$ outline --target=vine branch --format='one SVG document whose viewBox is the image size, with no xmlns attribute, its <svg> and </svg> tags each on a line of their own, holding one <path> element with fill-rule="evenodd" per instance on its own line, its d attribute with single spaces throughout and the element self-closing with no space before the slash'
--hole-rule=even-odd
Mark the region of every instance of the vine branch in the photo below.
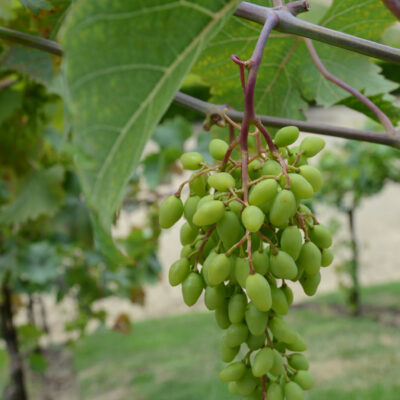
<svg viewBox="0 0 400 400">
<path fill-rule="evenodd" d="M 400 65 L 400 49 L 398 49 L 368 40 L 320 26 L 311 23 L 297 18 L 291 12 L 296 12 L 307 11 L 308 2 L 302 1 L 303 7 L 299 8 L 299 2 L 293 2 L 298 5 L 294 8 L 289 4 L 281 9 L 275 10 L 279 17 L 280 22 L 276 29 L 281 32 L 305 37 L 345 49 L 368 56 L 395 63 Z M 234 15 L 260 24 L 264 24 L 268 13 L 272 9 L 257 5 L 247 2 L 242 2 L 238 7 Z"/>
<path fill-rule="evenodd" d="M 274 28 L 281 32 L 294 34 L 305 37 L 362 54 L 368 56 L 395 63 L 400 65 L 400 49 L 395 48 L 324 27 L 296 18 L 297 13 L 308 11 L 309 5 L 306 0 L 300 0 L 285 5 L 275 10 L 279 18 L 279 25 Z M 0 38 L 20 43 L 26 46 L 36 48 L 62 57 L 63 52 L 59 44 L 50 40 L 16 31 L 8 28 L 0 27 Z M 254 4 L 247 2 L 241 2 L 233 15 L 264 25 L 266 20 L 267 16 L 273 9 Z M 400 13 L 400 7 L 397 0 L 383 0 L 384 3 L 397 17 Z"/>
<path fill-rule="evenodd" d="M 313 44 L 310 39 L 304 39 L 308 50 L 314 63 L 322 75 L 327 79 L 348 92 L 355 97 L 360 101 L 374 113 L 378 118 L 388 134 L 394 134 L 395 130 L 393 124 L 385 113 L 369 99 L 360 92 L 348 84 L 329 72 L 319 57 Z"/>
<path fill-rule="evenodd" d="M 330 125 L 297 120 L 286 118 L 276 117 L 264 115 L 257 115 L 257 119 L 267 126 L 280 128 L 290 125 L 296 126 L 304 132 L 313 133 L 327 136 L 338 137 L 346 139 L 362 141 L 387 145 L 400 149 L 400 135 L 395 136 L 389 135 L 384 132 L 379 132 L 340 127 Z M 214 120 L 223 121 L 222 111 L 227 107 L 224 105 L 218 105 L 206 102 L 178 91 L 174 98 L 174 102 L 190 109 L 198 112 L 203 115 L 212 115 Z M 233 110 L 229 110 L 225 112 L 231 119 L 237 122 L 241 122 L 243 118 L 243 112 Z"/>
</svg>

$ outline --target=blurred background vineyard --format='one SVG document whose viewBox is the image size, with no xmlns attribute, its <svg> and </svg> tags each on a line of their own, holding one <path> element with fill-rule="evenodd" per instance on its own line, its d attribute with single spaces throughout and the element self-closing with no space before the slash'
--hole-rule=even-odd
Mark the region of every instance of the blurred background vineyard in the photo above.
<svg viewBox="0 0 400 400">
<path fill-rule="evenodd" d="M 187 176 L 177 161 L 184 150 L 195 149 L 205 154 L 210 138 L 227 136 L 226 130 L 213 127 L 211 134 L 202 130 L 202 121 L 197 114 L 174 105 L 170 107 L 146 148 L 140 164 L 131 177 L 122 208 L 116 216 L 113 231 L 118 247 L 111 246 L 111 240 L 91 217 L 83 197 L 74 165 L 76 158 L 87 160 L 70 142 L 69 110 L 59 61 L 45 53 L 2 41 L 0 45 L 0 281 L 2 288 L 0 311 L 3 319 L 10 318 L 5 305 L 8 301 L 12 309 L 30 400 L 89 400 L 232 399 L 225 385 L 217 380 L 217 371 L 223 366 L 219 360 L 219 335 L 211 313 L 205 313 L 202 299 L 190 310 L 183 304 L 179 287 L 171 288 L 166 278 L 169 265 L 179 257 L 179 225 L 167 232 L 161 232 L 158 225 L 158 206 L 161 199 L 172 192 Z M 296 305 L 289 318 L 309 343 L 308 357 L 318 385 L 308 397 L 313 400 L 396 400 L 400 398 L 400 304 L 400 273 L 398 251 L 400 240 L 400 151 L 388 147 L 329 138 L 326 152 L 315 161 L 323 170 L 327 183 L 318 201 L 312 204 L 323 222 L 328 224 L 334 234 L 336 256 L 333 268 L 323 271 L 319 297 L 311 301 L 295 286 Z M 0 0 L 0 19 L 2 25 L 55 39 L 71 1 L 52 0 L 50 8 L 26 10 L 18 1 Z M 312 103 L 306 114 L 308 120 L 335 125 L 380 130 L 380 126 L 347 98 L 327 110 Z M 4 342 L 0 340 L 0 391 L 7 400 L 11 361 Z M 182 91 L 206 100 L 210 97 L 210 88 L 195 75 L 188 75 Z M 392 91 L 374 99 L 387 107 L 384 96 L 391 95 L 389 115 L 396 124 L 400 121 L 399 88 L 395 84 Z M 400 26 L 397 22 L 380 39 L 392 46 L 400 46 Z M 400 85 L 399 67 L 381 62 L 384 77 Z M 330 2 L 314 1 L 310 20 L 328 7 Z M 8 333 L 4 324 L 0 328 L 3 338 Z"/>
</svg>

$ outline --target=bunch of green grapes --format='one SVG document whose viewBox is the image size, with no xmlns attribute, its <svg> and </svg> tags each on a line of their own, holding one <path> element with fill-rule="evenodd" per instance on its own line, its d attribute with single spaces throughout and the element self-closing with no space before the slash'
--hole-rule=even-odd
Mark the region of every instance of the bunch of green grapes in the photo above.
<svg viewBox="0 0 400 400">
<path fill-rule="evenodd" d="M 325 142 L 317 137 L 306 137 L 298 147 L 290 146 L 299 138 L 298 128 L 290 126 L 280 129 L 274 138 L 275 151 L 259 150 L 249 156 L 248 173 L 248 196 L 242 185 L 241 162 L 232 158 L 232 146 L 218 138 L 210 141 L 209 150 L 216 163 L 207 166 L 201 154 L 193 152 L 182 154 L 181 161 L 185 169 L 194 171 L 190 179 L 182 184 L 176 194 L 165 199 L 160 208 L 160 224 L 162 228 L 171 228 L 183 215 L 186 220 L 179 233 L 182 245 L 181 256 L 169 269 L 169 281 L 172 286 L 181 285 L 184 302 L 190 307 L 196 303 L 204 290 L 205 306 L 214 312 L 217 324 L 224 331 L 220 351 L 222 360 L 229 364 L 218 374 L 221 380 L 229 383 L 229 391 L 251 399 L 261 399 L 264 392 L 269 400 L 299 400 L 304 398 L 304 391 L 312 388 L 315 380 L 308 370 L 309 364 L 302 352 L 306 350 L 306 342 L 283 318 L 293 301 L 293 294 L 287 282 L 299 282 L 308 296 L 314 295 L 321 280 L 320 267 L 328 267 L 334 258 L 331 249 L 332 240 L 328 229 L 319 223 L 308 207 L 302 203 L 302 199 L 310 199 L 322 186 L 322 177 L 318 169 L 308 164 L 308 159 L 323 149 Z M 181 198 L 182 189 L 187 183 L 191 192 L 184 203 Z"/>
</svg>

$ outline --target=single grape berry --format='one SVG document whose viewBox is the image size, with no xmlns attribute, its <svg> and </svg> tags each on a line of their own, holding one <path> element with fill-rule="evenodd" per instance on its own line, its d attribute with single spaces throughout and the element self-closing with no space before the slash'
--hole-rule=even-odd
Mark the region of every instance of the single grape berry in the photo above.
<svg viewBox="0 0 400 400">
<path fill-rule="evenodd" d="M 269 372 L 273 365 L 274 361 L 274 354 L 272 349 L 270 348 L 264 348 L 259 351 L 256 355 L 252 366 L 252 371 L 254 376 L 257 377 L 261 377 Z"/>
<path fill-rule="evenodd" d="M 208 179 L 208 184 L 209 186 L 214 188 L 219 191 L 223 192 L 228 190 L 228 188 L 234 188 L 235 186 L 235 179 L 229 174 L 225 172 L 221 172 L 209 176 Z"/>
<path fill-rule="evenodd" d="M 310 230 L 309 234 L 312 241 L 313 242 L 319 247 L 324 249 L 329 248 L 332 244 L 332 239 L 331 235 L 329 231 L 325 226 L 321 225 L 316 225 Z"/>
<path fill-rule="evenodd" d="M 192 306 L 196 303 L 202 292 L 204 287 L 204 282 L 201 276 L 197 273 L 191 272 L 187 277 L 182 284 L 182 292 L 183 298 L 185 302 L 188 306 Z"/>
<path fill-rule="evenodd" d="M 251 232 L 258 232 L 264 222 L 265 216 L 264 214 L 258 207 L 254 206 L 249 206 L 244 209 L 242 213 L 241 219 L 243 224 L 247 230 Z"/>
<path fill-rule="evenodd" d="M 193 223 L 197 226 L 205 226 L 213 224 L 217 222 L 222 218 L 224 214 L 225 208 L 222 202 L 217 200 L 211 200 L 206 202 L 200 206 L 195 213 L 193 217 Z"/>
<path fill-rule="evenodd" d="M 267 311 L 271 308 L 272 304 L 271 291 L 268 282 L 261 274 L 255 273 L 256 274 L 249 275 L 246 280 L 246 288 L 247 294 L 251 300 L 260 311 Z"/>
<path fill-rule="evenodd" d="M 323 184 L 323 180 L 321 172 L 316 168 L 310 165 L 304 165 L 300 167 L 300 175 L 304 177 L 312 186 L 314 191 L 315 192 L 319 191 L 322 188 Z"/>
<path fill-rule="evenodd" d="M 271 209 L 269 218 L 271 223 L 276 227 L 283 228 L 287 226 L 289 221 L 289 218 L 293 217 L 296 212 L 296 201 L 294 195 L 291 191 L 285 189 L 280 192 L 275 198 Z"/>
<path fill-rule="evenodd" d="M 180 160 L 182 164 L 184 169 L 189 170 L 195 170 L 200 169 L 204 160 L 203 156 L 200 153 L 196 152 L 187 152 L 189 153 L 184 153 L 180 158 Z"/>
<path fill-rule="evenodd" d="M 172 227 L 181 217 L 183 213 L 183 204 L 180 198 L 173 196 L 169 196 L 164 200 L 160 206 L 159 215 L 159 222 L 161 227 L 165 229 Z"/>
<path fill-rule="evenodd" d="M 224 382 L 236 381 L 241 379 L 244 375 L 246 372 L 246 367 L 244 363 L 242 362 L 236 362 L 231 364 L 230 364 L 220 371 L 219 376 L 220 380 Z"/>
<path fill-rule="evenodd" d="M 258 206 L 271 200 L 276 196 L 278 189 L 278 183 L 273 179 L 266 179 L 254 185 L 251 190 L 249 196 L 249 204 L 251 205 Z"/>
<path fill-rule="evenodd" d="M 172 286 L 176 286 L 182 283 L 186 278 L 189 274 L 190 270 L 190 264 L 188 259 L 186 258 L 182 258 L 172 264 L 169 271 L 169 282 Z"/>
<path fill-rule="evenodd" d="M 210 141 L 209 146 L 209 152 L 210 154 L 214 159 L 219 161 L 223 159 L 229 147 L 229 145 L 224 141 L 220 139 L 214 139 Z"/>
<path fill-rule="evenodd" d="M 300 149 L 304 152 L 304 155 L 308 158 L 312 157 L 319 153 L 325 146 L 325 141 L 318 137 L 314 137 L 310 136 L 303 139 L 300 145 Z"/>
<path fill-rule="evenodd" d="M 299 135 L 299 130 L 297 127 L 293 126 L 289 126 L 279 129 L 275 136 L 274 141 L 274 142 L 277 146 L 284 147 L 288 146 L 292 144 L 298 139 Z"/>
</svg>

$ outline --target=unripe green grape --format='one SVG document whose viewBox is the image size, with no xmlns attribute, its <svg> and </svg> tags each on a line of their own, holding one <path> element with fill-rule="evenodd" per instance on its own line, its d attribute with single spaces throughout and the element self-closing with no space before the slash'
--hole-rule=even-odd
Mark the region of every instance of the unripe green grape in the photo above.
<svg viewBox="0 0 400 400">
<path fill-rule="evenodd" d="M 246 282 L 248 275 L 249 277 L 250 271 L 249 264 L 247 259 L 238 257 L 236 260 L 235 265 L 235 273 L 236 279 L 239 284 L 242 288 L 246 288 Z"/>
<path fill-rule="evenodd" d="M 312 214 L 312 211 L 306 205 L 302 204 L 301 204 L 299 206 L 299 212 L 302 214 Z M 314 222 L 312 216 L 310 215 L 303 215 L 305 219 L 308 224 L 313 225 Z"/>
<path fill-rule="evenodd" d="M 264 214 L 268 214 L 270 211 L 272 207 L 274 200 L 274 199 L 271 200 L 262 204 L 258 206 L 263 212 Z"/>
<path fill-rule="evenodd" d="M 204 158 L 203 157 L 200 153 L 196 152 L 187 152 L 189 153 L 184 153 L 180 158 L 180 160 L 182 164 L 184 169 L 189 170 L 196 170 L 200 168 L 204 162 Z"/>
<path fill-rule="evenodd" d="M 302 246 L 302 235 L 300 229 L 296 226 L 289 226 L 283 230 L 282 235 L 280 241 L 280 245 L 281 249 L 287 253 L 295 260 L 299 257 Z"/>
<path fill-rule="evenodd" d="M 243 377 L 246 372 L 246 367 L 244 363 L 240 361 L 241 362 L 237 362 L 230 364 L 220 371 L 219 376 L 220 380 L 224 382 L 230 382 L 239 380 Z"/>
<path fill-rule="evenodd" d="M 290 148 L 290 154 L 288 157 L 288 163 L 291 164 L 295 164 L 293 163 L 297 160 L 296 166 L 299 167 L 307 164 L 308 162 L 306 157 L 303 153 L 299 158 L 299 156 L 302 151 L 299 146 L 295 146 Z"/>
<path fill-rule="evenodd" d="M 249 196 L 249 204 L 251 205 L 258 206 L 263 204 L 273 199 L 277 195 L 278 187 L 278 183 L 273 179 L 266 179 L 254 185 L 250 191 Z"/>
<path fill-rule="evenodd" d="M 249 163 L 248 167 L 249 177 L 252 179 L 256 179 L 262 176 L 262 170 L 263 164 L 257 159 L 256 159 Z"/>
<path fill-rule="evenodd" d="M 220 356 L 222 361 L 225 362 L 229 362 L 233 361 L 235 357 L 236 357 L 240 350 L 240 346 L 232 347 L 231 347 L 227 345 L 224 336 L 220 346 Z"/>
<path fill-rule="evenodd" d="M 180 198 L 173 195 L 168 197 L 161 203 L 159 213 L 159 222 L 161 227 L 165 229 L 172 227 L 181 217 L 183 213 L 183 204 Z"/>
<path fill-rule="evenodd" d="M 324 267 L 328 267 L 333 262 L 334 256 L 332 250 L 328 249 L 323 249 L 322 253 L 321 262 L 321 266 Z"/>
<path fill-rule="evenodd" d="M 224 215 L 218 222 L 216 226 L 217 232 L 223 243 L 224 249 L 227 251 L 236 243 L 239 241 L 244 234 L 244 230 L 237 215 L 232 211 L 225 211 Z"/>
<path fill-rule="evenodd" d="M 302 176 L 298 174 L 293 173 L 289 173 L 290 183 L 290 188 L 293 193 L 297 199 L 308 199 L 312 197 L 314 193 L 314 191 L 312 185 Z"/>
<path fill-rule="evenodd" d="M 237 293 L 232 296 L 229 300 L 228 305 L 228 315 L 231 322 L 232 323 L 237 323 L 241 322 L 244 318 L 246 309 L 247 302 L 247 298 L 245 294 L 241 293 Z"/>
<path fill-rule="evenodd" d="M 228 203 L 230 204 L 228 206 L 232 212 L 233 211 L 237 216 L 241 217 L 240 216 L 242 212 L 243 206 L 239 201 L 235 200 L 232 201 Z"/>
<path fill-rule="evenodd" d="M 192 243 L 196 238 L 198 234 L 198 230 L 193 228 L 188 222 L 187 222 L 182 225 L 182 226 L 180 230 L 180 239 L 182 246 L 187 245 Z"/>
<path fill-rule="evenodd" d="M 253 375 L 250 369 L 247 369 L 247 370 L 242 378 L 238 381 L 236 381 L 237 388 L 239 393 L 243 396 L 248 396 L 252 394 L 256 388 L 258 381 Z"/>
<path fill-rule="evenodd" d="M 287 279 L 292 280 L 296 278 L 298 271 L 296 264 L 293 259 L 290 255 L 283 251 L 280 251 L 276 254 L 271 254 L 270 259 L 270 270 L 276 278 Z"/>
<path fill-rule="evenodd" d="M 278 377 L 279 376 L 284 372 L 284 366 L 283 359 L 280 353 L 275 349 L 273 351 L 274 361 L 273 365 L 269 372 L 273 375 Z"/>
<path fill-rule="evenodd" d="M 293 126 L 288 126 L 282 128 L 278 130 L 275 136 L 274 141 L 275 144 L 280 147 L 284 147 L 288 146 L 292 144 L 298 139 L 299 135 L 299 130 L 297 127 Z"/>
<path fill-rule="evenodd" d="M 190 193 L 194 195 L 202 197 L 206 195 L 208 193 L 207 186 L 207 176 L 204 174 L 195 178 L 189 182 L 189 185 Z M 193 174 L 192 177 L 193 179 Z"/>
<path fill-rule="evenodd" d="M 275 340 L 273 341 L 274 349 L 275 349 L 279 352 L 283 354 L 285 353 L 287 349 L 286 344 L 282 342 L 278 342 Z"/>
<path fill-rule="evenodd" d="M 288 223 L 289 218 L 293 217 L 296 212 L 296 201 L 294 195 L 291 191 L 284 189 L 276 196 L 273 202 L 271 209 L 269 218 L 271 223 L 275 226 L 280 227 L 280 228 L 285 227 Z"/>
<path fill-rule="evenodd" d="M 303 139 L 300 145 L 300 149 L 304 152 L 304 155 L 308 158 L 312 157 L 319 153 L 325 146 L 325 141 L 322 139 L 318 137 L 312 136 L 310 136 Z"/>
<path fill-rule="evenodd" d="M 215 313 L 215 318 L 217 323 L 220 328 L 224 330 L 227 329 L 230 325 L 230 321 L 228 315 L 228 301 L 224 300 L 222 304 L 218 307 L 216 308 Z"/>
<path fill-rule="evenodd" d="M 331 235 L 329 231 L 325 226 L 321 225 L 315 225 L 309 232 L 310 239 L 319 247 L 323 249 L 329 248 L 332 244 L 332 239 Z"/>
<path fill-rule="evenodd" d="M 259 233 L 252 233 L 250 234 L 251 240 L 251 247 L 252 253 L 257 251 L 259 250 L 262 243 L 262 241 L 258 234 Z"/>
<path fill-rule="evenodd" d="M 204 226 L 211 225 L 219 221 L 223 217 L 225 208 L 224 209 L 224 205 L 221 201 L 215 200 L 211 200 L 202 205 L 196 212 L 193 217 L 193 223 L 198 226 Z"/>
<path fill-rule="evenodd" d="M 283 396 L 282 389 L 280 385 L 276 383 L 271 383 L 268 388 L 267 393 L 267 399 L 270 400 L 283 400 Z"/>
<path fill-rule="evenodd" d="M 228 143 L 220 139 L 214 139 L 210 141 L 209 146 L 209 152 L 212 157 L 216 160 L 218 161 L 223 160 L 224 157 L 229 147 Z"/>
<path fill-rule="evenodd" d="M 217 286 L 211 287 L 213 286 L 207 286 L 205 290 L 205 294 L 204 299 L 206 307 L 210 310 L 215 310 L 222 305 L 225 299 L 226 291 L 226 287 L 222 284 Z"/>
<path fill-rule="evenodd" d="M 307 359 L 303 354 L 297 353 L 292 353 L 288 358 L 288 362 L 290 366 L 296 370 L 308 370 L 309 368 L 309 363 Z"/>
<path fill-rule="evenodd" d="M 187 199 L 184 205 L 184 216 L 188 223 L 194 227 L 194 225 L 192 221 L 193 215 L 195 214 L 200 198 L 199 196 L 192 196 Z"/>
<path fill-rule="evenodd" d="M 303 391 L 299 385 L 294 382 L 290 382 L 285 384 L 285 390 L 284 388 L 285 394 L 285 399 L 288 400 L 304 400 L 304 395 Z"/>
<path fill-rule="evenodd" d="M 251 232 L 256 232 L 260 229 L 264 222 L 265 216 L 264 214 L 258 207 L 254 206 L 247 206 L 243 211 L 241 217 L 242 222 L 246 229 Z"/>
<path fill-rule="evenodd" d="M 223 192 L 227 191 L 230 187 L 234 188 L 235 186 L 235 181 L 233 177 L 229 174 L 225 172 L 219 172 L 221 173 L 216 173 L 208 177 L 208 184 L 209 186 L 214 188 L 219 191 Z"/>
<path fill-rule="evenodd" d="M 204 196 L 202 196 L 197 205 L 197 207 L 196 211 L 198 210 L 206 203 L 214 200 L 214 196 L 212 194 L 208 194 Z"/>
<path fill-rule="evenodd" d="M 254 361 L 252 367 L 252 372 L 255 377 L 259 377 L 259 378 L 268 373 L 272 367 L 274 363 L 274 353 L 272 349 L 270 348 L 264 348 L 257 352 L 257 353 L 254 359 Z"/>
<path fill-rule="evenodd" d="M 253 266 L 256 272 L 262 275 L 266 274 L 269 268 L 269 254 L 267 249 L 266 249 L 262 252 L 257 251 L 252 254 L 252 260 Z"/>
<path fill-rule="evenodd" d="M 282 171 L 282 166 L 277 162 L 273 160 L 266 160 L 268 161 L 264 162 L 262 170 L 262 175 L 272 176 L 276 176 L 280 174 Z"/>
<path fill-rule="evenodd" d="M 213 239 L 211 236 L 208 241 L 206 243 L 200 255 L 199 260 L 200 263 L 203 264 L 211 251 L 214 249 L 217 244 Z M 200 240 L 199 242 L 197 242 L 195 247 L 197 251 L 198 250 L 202 244 Z"/>
<path fill-rule="evenodd" d="M 238 391 L 236 382 L 230 382 L 228 385 L 228 389 L 231 394 L 238 395 L 239 393 L 239 391 Z"/>
<path fill-rule="evenodd" d="M 172 264 L 169 270 L 169 282 L 172 286 L 176 286 L 182 283 L 190 273 L 190 264 L 188 259 L 186 258 L 181 258 Z"/>
<path fill-rule="evenodd" d="M 261 311 L 250 301 L 247 306 L 245 313 L 245 320 L 249 330 L 252 335 L 257 336 L 263 335 L 267 326 L 268 318 L 268 313 Z"/>
<path fill-rule="evenodd" d="M 228 346 L 233 347 L 239 346 L 240 345 L 247 340 L 249 333 L 247 326 L 243 323 L 237 323 L 235 324 L 231 324 L 226 331 L 225 340 Z"/>
<path fill-rule="evenodd" d="M 322 188 L 323 184 L 323 180 L 321 172 L 316 168 L 314 166 L 308 165 L 304 165 L 300 167 L 300 175 L 304 177 L 312 186 L 314 191 L 315 192 L 319 191 Z"/>
<path fill-rule="evenodd" d="M 304 268 L 304 271 L 309 275 L 313 275 L 318 273 L 321 263 L 321 253 L 317 246 L 312 242 L 307 242 L 303 244 L 297 263 L 298 266 Z"/>
<path fill-rule="evenodd" d="M 189 307 L 195 304 L 199 298 L 203 290 L 204 286 L 204 282 L 202 277 L 197 273 L 191 272 L 187 277 L 182 284 L 182 292 L 184 301 Z"/>
<path fill-rule="evenodd" d="M 210 263 L 207 269 L 207 275 L 208 281 L 211 286 L 215 286 L 225 281 L 229 277 L 231 270 L 231 260 L 224 254 L 218 254 Z"/>
<path fill-rule="evenodd" d="M 187 245 L 183 246 L 180 253 L 180 257 L 183 258 L 188 258 L 191 253 L 193 253 L 194 249 L 191 245 Z"/>
<path fill-rule="evenodd" d="M 310 372 L 306 371 L 299 371 L 298 373 L 294 375 L 293 380 L 295 382 L 304 390 L 310 390 L 314 387 L 315 381 L 314 377 Z"/>
<path fill-rule="evenodd" d="M 285 294 L 283 290 L 274 286 L 271 286 L 272 308 L 272 310 L 276 312 L 277 314 L 284 315 L 288 313 L 289 305 Z"/>
<path fill-rule="evenodd" d="M 296 340 L 292 343 L 286 345 L 287 349 L 291 351 L 300 352 L 307 350 L 307 345 L 306 343 L 301 336 L 297 333 L 296 334 Z"/>
<path fill-rule="evenodd" d="M 257 387 L 253 392 L 253 393 L 248 396 L 246 396 L 247 399 L 252 400 L 260 400 L 262 397 L 262 389 L 259 387 Z"/>
<path fill-rule="evenodd" d="M 248 296 L 260 311 L 266 312 L 271 308 L 272 304 L 271 291 L 268 282 L 261 274 L 255 273 L 256 274 L 249 275 L 246 280 L 246 291 Z"/>
<path fill-rule="evenodd" d="M 247 340 L 246 343 L 249 349 L 252 350 L 257 350 L 261 348 L 265 343 L 266 336 L 265 333 L 264 334 L 256 336 L 251 334 L 249 335 Z"/>
<path fill-rule="evenodd" d="M 285 295 L 289 306 L 293 303 L 294 297 L 293 293 L 290 287 L 286 285 L 282 287 L 282 289 Z"/>
<path fill-rule="evenodd" d="M 300 280 L 300 282 L 306 295 L 311 296 L 315 295 L 316 292 L 318 288 L 319 284 L 321 280 L 321 275 L 319 271 L 317 274 L 312 275 L 304 274 Z"/>
<path fill-rule="evenodd" d="M 269 327 L 275 338 L 279 341 L 283 342 L 287 344 L 293 343 L 295 342 L 297 337 L 297 333 L 284 321 L 280 318 L 276 317 L 273 317 L 269 323 Z"/>
</svg>

